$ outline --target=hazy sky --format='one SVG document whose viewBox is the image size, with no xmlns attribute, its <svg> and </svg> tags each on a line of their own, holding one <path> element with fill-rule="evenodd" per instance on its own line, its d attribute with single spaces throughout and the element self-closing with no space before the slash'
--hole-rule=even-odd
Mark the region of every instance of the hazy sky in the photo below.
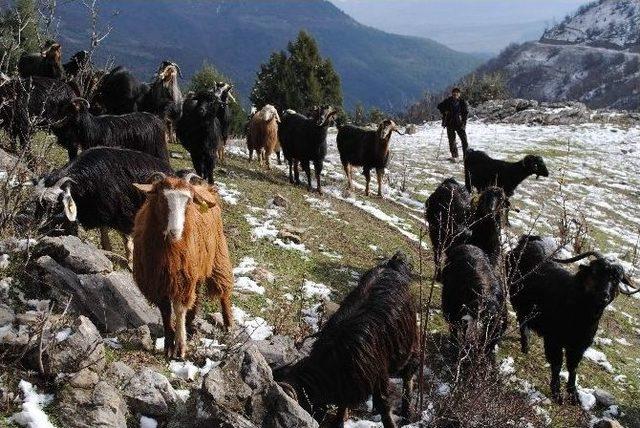
<svg viewBox="0 0 640 428">
<path fill-rule="evenodd" d="M 455 49 L 468 52 L 483 52 L 496 53 L 511 42 L 520 42 L 539 38 L 545 27 L 561 20 L 565 15 L 590 2 L 585 0 L 353 0 L 330 0 L 336 5 L 362 23 L 394 33 L 427 37 L 443 43 Z"/>
</svg>

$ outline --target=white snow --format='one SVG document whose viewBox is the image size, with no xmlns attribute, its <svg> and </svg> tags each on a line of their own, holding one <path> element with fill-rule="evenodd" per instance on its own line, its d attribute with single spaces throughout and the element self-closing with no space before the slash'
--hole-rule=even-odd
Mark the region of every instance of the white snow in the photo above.
<svg viewBox="0 0 640 428">
<path fill-rule="evenodd" d="M 614 368 L 609 362 L 606 355 L 602 352 L 590 347 L 586 350 L 583 357 L 599 365 L 612 374 L 614 372 Z"/>
<path fill-rule="evenodd" d="M 254 258 L 250 257 L 244 257 L 236 268 L 233 269 L 233 274 L 238 276 L 243 275 L 247 275 L 251 273 L 258 267 L 257 263 Z"/>
<path fill-rule="evenodd" d="M 158 424 L 158 422 L 154 419 L 153 418 L 142 415 L 141 417 L 140 415 L 140 428 L 157 428 Z"/>
<path fill-rule="evenodd" d="M 321 283 L 317 283 L 310 280 L 304 280 L 302 288 L 305 298 L 311 299 L 312 298 L 319 298 L 323 300 L 328 300 L 332 292 L 330 288 L 325 285 Z"/>
<path fill-rule="evenodd" d="M 20 380 L 19 387 L 24 397 L 21 411 L 13 415 L 10 420 L 22 426 L 29 428 L 54 428 L 54 425 L 50 422 L 48 417 L 42 409 L 50 403 L 53 399 L 53 395 L 47 394 L 39 394 L 33 385 L 25 380 Z"/>
<path fill-rule="evenodd" d="M 71 335 L 72 331 L 72 329 L 70 328 L 66 328 L 56 333 L 55 338 L 57 342 L 61 342 L 65 340 Z"/>
<path fill-rule="evenodd" d="M 199 368 L 193 363 L 189 361 L 177 361 L 173 360 L 169 362 L 169 370 L 177 377 L 184 380 L 193 381 L 199 373 Z"/>
<path fill-rule="evenodd" d="M 507 357 L 502 360 L 502 361 L 499 368 L 500 373 L 505 376 L 509 376 L 515 373 L 514 361 L 513 357 Z"/>
<path fill-rule="evenodd" d="M 248 293 L 252 293 L 262 295 L 265 293 L 265 288 L 257 284 L 255 281 L 248 277 L 239 277 L 235 279 L 234 291 L 236 291 Z"/>
<path fill-rule="evenodd" d="M 6 269 L 9 267 L 10 263 L 10 258 L 8 254 L 0 254 L 0 269 Z"/>
<path fill-rule="evenodd" d="M 250 316 L 246 311 L 234 305 L 233 310 L 233 314 L 234 318 L 240 326 L 244 327 L 247 333 L 252 340 L 265 340 L 273 334 L 273 327 L 268 324 L 263 318 Z"/>
<path fill-rule="evenodd" d="M 188 389 L 176 389 L 175 391 L 177 396 L 184 402 L 185 402 L 189 399 L 190 393 L 191 391 Z"/>
<path fill-rule="evenodd" d="M 279 238 L 278 238 L 274 240 L 274 244 L 284 249 L 298 251 L 305 254 L 310 253 L 310 249 L 309 251 L 304 244 L 305 243 L 300 243 L 300 244 L 293 242 L 285 242 Z"/>
</svg>

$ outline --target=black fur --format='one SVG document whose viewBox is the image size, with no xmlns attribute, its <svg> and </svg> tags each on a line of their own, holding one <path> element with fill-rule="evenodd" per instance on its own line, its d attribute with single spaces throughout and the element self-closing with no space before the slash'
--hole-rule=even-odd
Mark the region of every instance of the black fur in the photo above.
<svg viewBox="0 0 640 428">
<path fill-rule="evenodd" d="M 56 55 L 48 54 L 44 56 L 40 53 L 24 53 L 20 58 L 18 62 L 18 71 L 21 78 L 37 77 L 46 77 L 56 79 L 62 79 L 64 72 L 62 65 L 59 59 Z"/>
<path fill-rule="evenodd" d="M 417 367 L 415 363 L 418 342 L 415 306 L 409 290 L 410 280 L 410 268 L 400 252 L 392 258 L 364 274 L 357 287 L 345 299 L 339 310 L 330 318 L 319 333 L 309 355 L 293 365 L 278 369 L 274 373 L 275 379 L 288 385 L 295 391 L 299 403 L 319 420 L 324 416 L 325 407 L 333 403 L 341 409 L 338 414 L 344 414 L 344 409 L 355 407 L 373 394 L 374 406 L 382 414 L 384 427 L 395 427 L 391 418 L 390 404 L 387 400 L 389 376 L 401 373 L 406 387 L 402 411 L 407 413 L 412 375 Z"/>
<path fill-rule="evenodd" d="M 168 162 L 169 158 L 166 140 L 166 133 L 165 126 L 162 120 L 149 113 L 138 112 L 120 115 L 108 115 L 94 116 L 82 101 L 69 101 L 66 106 L 64 123 L 58 130 L 63 136 L 62 145 L 66 146 L 71 160 L 76 157 L 78 148 L 85 150 L 92 147 L 102 146 L 113 147 L 121 147 L 143 152 L 162 160 Z"/>
<path fill-rule="evenodd" d="M 618 288 L 624 277 L 624 269 L 620 266 L 598 257 L 594 259 L 587 265 L 582 265 L 576 274 L 570 272 L 552 260 L 553 252 L 539 236 L 523 236 L 514 250 L 509 253 L 507 261 L 511 303 L 516 312 L 520 328 L 522 352 L 529 353 L 528 334 L 531 329 L 543 337 L 546 358 L 551 367 L 551 391 L 555 400 L 562 401 L 559 376 L 562 365 L 564 350 L 569 374 L 567 388 L 572 400 L 576 401 L 576 371 L 585 351 L 592 343 L 604 310 L 618 294 Z"/>
<path fill-rule="evenodd" d="M 145 199 L 145 194 L 134 187 L 132 183 L 147 183 L 156 171 L 169 175 L 174 173 L 166 162 L 141 152 L 117 148 L 98 147 L 83 151 L 74 161 L 48 175 L 39 186 L 50 187 L 63 177 L 70 177 L 73 181 L 71 185 L 71 194 L 77 206 L 79 224 L 86 229 L 109 227 L 129 235 L 132 231 L 135 216 Z M 40 207 L 40 209 L 56 215 L 61 207 Z"/>
<path fill-rule="evenodd" d="M 138 105 L 142 97 L 149 91 L 149 87 L 145 84 L 141 82 L 128 70 L 122 66 L 117 66 L 104 76 L 102 78 L 97 88 L 93 101 L 97 109 L 95 113 L 112 114 L 119 115 L 139 111 Z"/>
<path fill-rule="evenodd" d="M 177 135 L 181 144 L 190 152 L 195 172 L 210 183 L 214 182 L 213 175 L 217 158 L 217 149 L 223 142 L 221 126 L 218 116 L 222 107 L 215 96 L 211 91 L 202 91 L 186 99 L 183 114 L 177 125 Z"/>
<path fill-rule="evenodd" d="M 310 163 L 313 162 L 318 191 L 321 192 L 320 177 L 327 152 L 327 145 L 326 141 L 328 128 L 332 123 L 335 112 L 330 106 L 315 110 L 314 117 L 308 118 L 298 113 L 286 112 L 282 115 L 282 121 L 279 127 L 278 134 L 284 156 L 289 165 L 289 179 L 291 183 L 300 184 L 298 165 L 300 163 L 307 176 L 309 190 L 311 190 L 311 176 Z"/>
<path fill-rule="evenodd" d="M 67 79 L 74 79 L 78 75 L 80 71 L 89 66 L 90 66 L 89 59 L 90 61 L 89 55 L 87 51 L 77 51 L 69 60 L 69 61 L 63 64 L 64 74 Z"/>
</svg>

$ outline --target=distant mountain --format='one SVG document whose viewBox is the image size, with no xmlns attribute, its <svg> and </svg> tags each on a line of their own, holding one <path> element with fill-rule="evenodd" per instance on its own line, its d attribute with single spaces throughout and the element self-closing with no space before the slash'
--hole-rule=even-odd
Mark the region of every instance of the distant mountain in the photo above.
<svg viewBox="0 0 640 428">
<path fill-rule="evenodd" d="M 272 51 L 285 49 L 288 41 L 294 38 L 301 29 L 309 31 L 318 41 L 323 55 L 330 57 L 342 79 L 346 107 L 351 108 L 358 102 L 391 110 L 399 110 L 419 98 L 425 90 L 439 90 L 472 70 L 483 61 L 478 57 L 457 52 L 431 40 L 394 35 L 360 24 L 326 0 L 217 0 L 181 1 L 157 0 L 153 2 L 115 0 L 100 3 L 100 25 L 103 29 L 110 21 L 115 28 L 101 47 L 101 55 L 115 57 L 115 63 L 127 65 L 142 77 L 148 79 L 163 59 L 169 58 L 179 63 L 187 79 L 207 60 L 235 81 L 242 95 L 247 98 L 260 64 L 266 61 Z M 86 47 L 89 36 L 87 11 L 77 2 L 68 2 L 59 8 L 61 20 L 60 29 L 66 55 Z"/>
<path fill-rule="evenodd" d="M 498 57 L 479 68 L 480 73 L 501 72 L 507 80 L 507 84 L 513 96 L 544 101 L 577 100 L 596 108 L 608 107 L 633 110 L 640 108 L 640 2 L 636 0 L 601 0 L 581 8 L 562 22 L 546 31 L 539 41 L 511 46 Z"/>
</svg>

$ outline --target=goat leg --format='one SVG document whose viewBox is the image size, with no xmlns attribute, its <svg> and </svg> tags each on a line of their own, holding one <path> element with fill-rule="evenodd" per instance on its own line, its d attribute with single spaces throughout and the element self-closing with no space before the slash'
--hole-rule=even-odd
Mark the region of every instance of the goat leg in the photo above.
<svg viewBox="0 0 640 428">
<path fill-rule="evenodd" d="M 276 152 L 277 160 L 278 165 L 281 165 L 282 164 L 281 157 L 281 151 L 279 150 Z"/>
<path fill-rule="evenodd" d="M 570 403 L 575 405 L 579 404 L 579 399 L 576 386 L 576 375 L 577 369 L 584 352 L 584 350 L 579 350 L 570 348 L 566 350 L 566 354 L 567 368 L 569 373 L 568 380 L 566 387 L 567 392 L 569 396 L 568 398 Z"/>
<path fill-rule="evenodd" d="M 133 238 L 129 235 L 122 233 L 121 236 L 123 243 L 125 251 L 125 256 L 127 259 L 128 264 L 130 269 L 133 270 Z"/>
<path fill-rule="evenodd" d="M 200 303 L 198 298 L 196 298 L 196 301 L 193 307 L 189 309 L 186 313 L 186 329 L 187 339 L 191 340 L 196 331 L 195 329 L 194 322 L 195 317 L 199 309 Z"/>
<path fill-rule="evenodd" d="M 104 227 L 100 229 L 100 241 L 102 249 L 106 251 L 113 252 L 113 249 L 109 235 L 109 229 Z"/>
<path fill-rule="evenodd" d="M 364 168 L 363 173 L 365 177 L 366 184 L 365 191 L 365 196 L 369 196 L 370 183 L 371 177 L 370 170 Z"/>
<path fill-rule="evenodd" d="M 559 404 L 562 404 L 563 398 L 560 389 L 560 371 L 561 371 L 563 355 L 561 346 L 556 343 L 552 340 L 545 338 L 544 343 L 545 357 L 550 365 L 551 373 L 551 380 L 550 384 L 551 394 L 554 401 Z"/>
<path fill-rule="evenodd" d="M 378 191 L 378 195 L 381 199 L 382 197 L 382 183 L 384 176 L 384 169 L 380 168 L 379 168 L 377 169 L 376 170 L 377 175 Z"/>
<path fill-rule="evenodd" d="M 165 355 L 168 359 L 173 356 L 175 347 L 175 333 L 172 322 L 171 311 L 172 313 L 171 303 L 168 298 L 164 298 L 158 305 L 160 310 L 163 323 L 164 331 L 164 347 Z"/>
<path fill-rule="evenodd" d="M 173 305 L 176 331 L 175 336 L 175 343 L 174 358 L 184 360 L 186 353 L 187 341 L 186 328 L 186 319 L 187 307 L 178 300 L 174 300 Z"/>
<path fill-rule="evenodd" d="M 384 428 L 397 428 L 397 427 L 392 417 L 391 407 L 389 403 L 387 395 L 388 385 L 388 380 L 384 380 L 385 385 L 380 385 L 373 394 L 373 403 L 374 407 L 380 414 L 382 419 L 382 423 Z M 386 375 L 384 379 L 388 379 Z"/>
<path fill-rule="evenodd" d="M 322 161 L 314 161 L 314 169 L 317 187 L 318 193 L 322 195 L 321 178 L 321 174 L 323 167 Z"/>
<path fill-rule="evenodd" d="M 520 339 L 521 349 L 522 353 L 527 354 L 528 354 L 529 350 L 529 341 L 530 331 L 527 326 L 526 326 L 524 321 L 523 320 L 520 324 Z"/>
<path fill-rule="evenodd" d="M 336 428 L 344 428 L 344 423 L 348 416 L 348 408 L 346 407 L 339 407 L 336 413 L 335 419 L 335 423 L 332 425 Z"/>
</svg>

